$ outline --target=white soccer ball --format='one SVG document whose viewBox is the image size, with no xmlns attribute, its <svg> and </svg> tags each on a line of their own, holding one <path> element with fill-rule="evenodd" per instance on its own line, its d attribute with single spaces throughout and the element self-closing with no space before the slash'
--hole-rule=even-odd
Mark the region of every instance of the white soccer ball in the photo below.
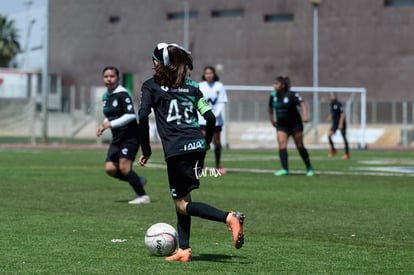
<svg viewBox="0 0 414 275">
<path fill-rule="evenodd" d="M 160 222 L 162 223 L 157 223 L 148 228 L 145 237 L 145 244 L 150 254 L 158 256 L 165 256 L 170 255 L 177 249 L 178 245 L 178 234 L 174 227 L 169 224 Z"/>
</svg>

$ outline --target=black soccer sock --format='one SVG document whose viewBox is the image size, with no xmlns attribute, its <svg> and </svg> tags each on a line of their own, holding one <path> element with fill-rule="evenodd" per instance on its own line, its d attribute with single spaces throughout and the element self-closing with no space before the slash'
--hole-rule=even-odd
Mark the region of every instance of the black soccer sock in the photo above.
<svg viewBox="0 0 414 275">
<path fill-rule="evenodd" d="M 287 149 L 280 149 L 279 152 L 279 156 L 281 163 L 282 167 L 284 170 L 288 170 L 288 154 Z"/>
<path fill-rule="evenodd" d="M 122 181 L 129 181 L 128 177 L 124 175 L 118 170 L 117 171 L 114 177 Z"/>
<path fill-rule="evenodd" d="M 186 209 L 188 214 L 192 216 L 196 216 L 205 219 L 220 222 L 226 222 L 226 220 L 228 213 L 215 208 L 207 204 L 199 202 L 189 202 L 187 205 Z"/>
<path fill-rule="evenodd" d="M 142 185 L 140 177 L 132 170 L 130 170 L 130 171 L 127 175 L 128 181 L 131 186 L 134 190 L 135 192 L 138 196 L 142 196 L 146 194 Z"/>
<path fill-rule="evenodd" d="M 346 137 L 344 134 L 343 138 L 345 146 L 345 153 L 348 154 L 349 154 L 349 145 Z"/>
<path fill-rule="evenodd" d="M 189 241 L 190 237 L 191 221 L 191 216 L 187 215 L 179 214 L 181 213 L 176 212 L 177 216 L 177 230 L 179 242 L 179 248 L 184 249 L 186 249 L 190 247 Z"/>
<path fill-rule="evenodd" d="M 311 165 L 308 152 L 305 148 L 301 148 L 299 151 L 300 155 L 302 158 L 306 166 L 306 168 L 310 168 L 311 166 Z"/>
<path fill-rule="evenodd" d="M 216 168 L 220 168 L 221 153 L 222 147 L 223 146 L 219 145 L 215 147 L 214 151 L 215 155 L 215 158 Z"/>
<path fill-rule="evenodd" d="M 334 144 L 332 140 L 332 137 L 328 136 L 329 143 L 331 147 L 332 150 L 335 150 Z"/>
</svg>

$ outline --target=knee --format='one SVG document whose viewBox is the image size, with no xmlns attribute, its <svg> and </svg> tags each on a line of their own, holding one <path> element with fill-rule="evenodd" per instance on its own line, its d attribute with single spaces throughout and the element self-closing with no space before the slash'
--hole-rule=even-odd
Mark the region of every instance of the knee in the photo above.
<svg viewBox="0 0 414 275">
<path fill-rule="evenodd" d="M 117 170 L 116 167 L 112 166 L 105 166 L 105 173 L 110 176 L 112 176 L 112 177 L 116 175 Z"/>
<path fill-rule="evenodd" d="M 278 144 L 279 150 L 283 150 L 287 149 L 287 142 L 283 141 L 279 141 Z"/>
<path fill-rule="evenodd" d="M 119 169 L 121 173 L 125 176 L 128 175 L 128 174 L 130 171 L 131 170 L 129 166 L 120 166 Z"/>
<path fill-rule="evenodd" d="M 189 204 L 185 201 L 183 200 L 179 200 L 175 202 L 176 211 L 180 214 L 184 215 L 188 215 L 187 208 L 187 204 Z"/>
</svg>

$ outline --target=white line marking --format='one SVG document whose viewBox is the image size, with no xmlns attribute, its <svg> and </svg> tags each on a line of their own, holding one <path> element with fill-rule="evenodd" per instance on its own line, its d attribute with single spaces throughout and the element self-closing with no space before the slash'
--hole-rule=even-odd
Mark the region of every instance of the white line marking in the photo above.
<svg viewBox="0 0 414 275">
<path fill-rule="evenodd" d="M 336 175 L 369 176 L 392 176 L 405 177 L 409 176 L 410 177 L 414 177 L 414 173 L 403 173 L 397 172 L 399 173 L 391 172 L 368 172 L 362 171 L 358 172 L 350 171 L 338 171 L 314 170 L 315 175 Z M 266 174 L 272 174 L 277 170 L 271 169 L 260 169 L 238 168 L 234 168 L 226 167 L 226 170 L 230 172 L 243 173 Z M 166 169 L 166 165 L 157 163 L 151 163 L 146 165 L 147 167 L 154 168 L 161 168 Z M 305 175 L 305 170 L 292 170 L 288 173 L 298 175 Z M 365 168 L 361 167 L 360 170 Z"/>
</svg>

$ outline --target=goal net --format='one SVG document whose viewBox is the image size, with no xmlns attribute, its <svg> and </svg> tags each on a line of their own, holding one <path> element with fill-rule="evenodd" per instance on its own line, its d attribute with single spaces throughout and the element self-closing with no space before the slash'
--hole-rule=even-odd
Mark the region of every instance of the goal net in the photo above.
<svg viewBox="0 0 414 275">
<path fill-rule="evenodd" d="M 222 143 L 231 148 L 277 148 L 276 133 L 274 127 L 270 124 L 267 113 L 269 96 L 274 87 L 271 86 L 225 85 L 229 101 L 226 107 L 225 116 L 225 125 L 222 135 Z M 305 142 L 308 146 L 316 148 L 321 147 L 326 147 L 328 144 L 327 134 L 330 128 L 330 122 L 328 119 L 330 112 L 330 102 L 329 93 L 336 93 L 339 100 L 344 106 L 346 111 L 347 129 L 347 135 L 350 146 L 358 148 L 366 148 L 366 88 L 332 87 L 301 87 L 297 86 L 290 89 L 299 93 L 304 100 L 307 106 L 310 121 L 304 124 L 304 130 Z M 339 132 L 337 131 L 333 138 L 335 143 L 341 144 L 343 142 Z M 295 145 L 289 144 L 290 147 Z"/>
</svg>

